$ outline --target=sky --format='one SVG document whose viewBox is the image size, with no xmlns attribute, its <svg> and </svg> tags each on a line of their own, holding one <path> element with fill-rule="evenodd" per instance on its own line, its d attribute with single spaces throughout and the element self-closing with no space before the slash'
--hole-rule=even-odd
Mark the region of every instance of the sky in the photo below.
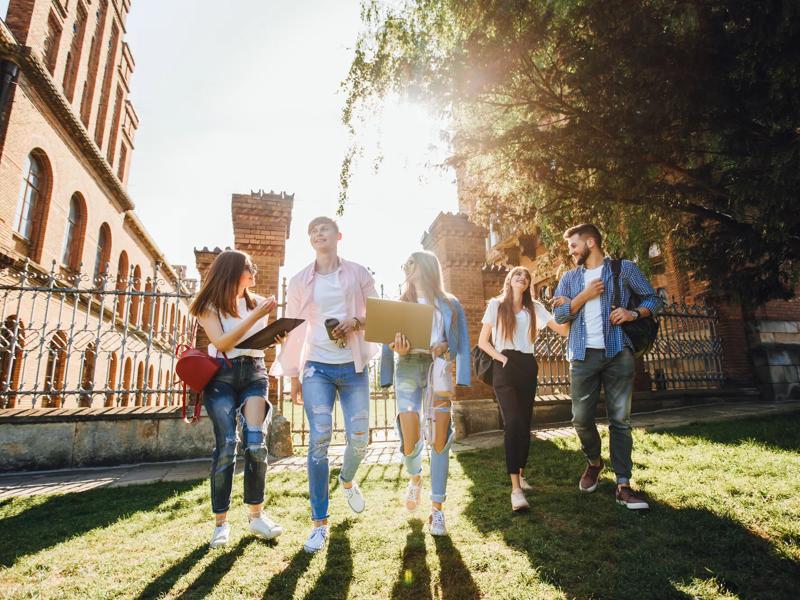
<svg viewBox="0 0 800 600">
<path fill-rule="evenodd" d="M 208 0 L 134 0 L 127 24 L 127 36 L 136 64 L 130 97 L 140 118 L 128 187 L 142 221 L 171 263 L 194 265 L 193 248 L 233 246 L 230 195 L 261 189 L 296 195 L 283 275 L 290 276 L 313 260 L 305 226 L 314 215 L 333 215 L 337 207 L 340 166 L 350 140 L 340 117 L 345 97 L 339 86 L 348 70 L 360 25 L 358 0 L 321 1 L 299 0 L 293 2 L 248 0 L 225 3 Z M 401 279 L 400 267 L 410 252 L 419 249 L 422 235 L 440 211 L 457 211 L 454 172 L 437 167 L 445 154 L 439 138 L 443 125 L 423 106 L 392 98 L 382 116 L 368 123 L 362 137 L 367 151 L 354 172 L 350 200 L 339 223 L 343 236 L 339 254 L 373 269 L 377 283 L 395 291 Z M 374 158 L 383 156 L 376 173 Z"/>
</svg>

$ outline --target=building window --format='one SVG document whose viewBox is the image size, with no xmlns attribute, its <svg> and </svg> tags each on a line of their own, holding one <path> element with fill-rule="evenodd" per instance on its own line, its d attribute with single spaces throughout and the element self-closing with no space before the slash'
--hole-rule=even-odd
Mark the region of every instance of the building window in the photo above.
<svg viewBox="0 0 800 600">
<path fill-rule="evenodd" d="M 73 27 L 73 36 L 67 57 L 63 83 L 64 93 L 68 100 L 72 102 L 74 93 L 84 36 L 87 17 L 85 9 L 79 4 L 77 17 Z"/>
<path fill-rule="evenodd" d="M 62 405 L 62 394 L 53 392 L 60 392 L 64 387 L 67 354 L 66 350 L 67 344 L 67 337 L 65 331 L 57 331 L 52 337 L 47 350 L 48 356 L 45 374 L 44 387 L 43 406 L 54 408 L 60 408 Z"/>
<path fill-rule="evenodd" d="M 24 174 L 17 207 L 17 213 L 15 219 L 15 230 L 26 240 L 31 240 L 34 228 L 34 222 L 41 199 L 43 188 L 43 171 L 41 162 L 31 154 L 27 157 L 23 170 Z"/>
<path fill-rule="evenodd" d="M 109 359 L 108 372 L 106 386 L 107 391 L 105 397 L 105 401 L 104 406 L 109 407 L 114 406 L 114 400 L 115 396 L 113 391 L 116 387 L 116 380 L 118 365 L 118 357 L 117 352 L 111 352 Z"/>
<path fill-rule="evenodd" d="M 94 279 L 95 285 L 99 286 L 101 283 L 101 277 L 108 272 L 108 263 L 110 259 L 111 241 L 110 227 L 107 223 L 103 223 L 99 231 L 97 248 L 95 258 Z"/>
<path fill-rule="evenodd" d="M 13 392 L 19 389 L 21 368 L 25 343 L 25 329 L 23 323 L 17 319 L 16 315 L 11 315 L 4 321 L 0 335 L 0 391 L 7 392 Z M 4 397 L 0 397 L 0 408 L 15 408 L 17 404 L 17 396 L 11 393 Z"/>
<path fill-rule="evenodd" d="M 43 59 L 47 68 L 52 76 L 55 70 L 57 59 L 62 29 L 58 20 L 51 11 L 48 20 L 47 34 L 43 42 Z"/>
<path fill-rule="evenodd" d="M 80 194 L 74 193 L 70 200 L 70 206 L 62 251 L 62 264 L 75 272 L 79 268 L 82 252 L 85 234 L 86 217 L 85 212 L 85 205 Z"/>
<path fill-rule="evenodd" d="M 90 343 L 84 352 L 83 363 L 83 370 L 81 380 L 81 386 L 82 392 L 80 396 L 79 406 L 84 407 L 90 407 L 92 403 L 92 391 L 94 387 L 94 380 L 96 365 L 96 353 L 94 344 Z"/>
</svg>

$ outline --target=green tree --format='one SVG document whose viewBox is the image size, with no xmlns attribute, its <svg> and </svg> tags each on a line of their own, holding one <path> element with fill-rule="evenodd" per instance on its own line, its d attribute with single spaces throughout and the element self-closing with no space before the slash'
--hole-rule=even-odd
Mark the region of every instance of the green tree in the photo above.
<svg viewBox="0 0 800 600">
<path fill-rule="evenodd" d="M 775 0 L 407 0 L 389 5 L 370 0 L 362 8 L 363 28 L 344 87 L 348 93 L 343 119 L 357 133 L 359 119 L 368 118 L 388 93 L 410 94 L 436 107 L 451 122 L 451 163 L 458 171 L 466 192 L 476 198 L 478 218 L 536 225 L 551 236 L 577 221 L 592 220 L 603 227 L 620 252 L 641 257 L 647 243 L 671 236 L 685 267 L 711 283 L 713 289 L 753 303 L 792 296 L 797 282 L 800 251 L 800 60 L 800 3 Z M 341 202 L 345 205 L 352 152 L 343 163 Z"/>
</svg>

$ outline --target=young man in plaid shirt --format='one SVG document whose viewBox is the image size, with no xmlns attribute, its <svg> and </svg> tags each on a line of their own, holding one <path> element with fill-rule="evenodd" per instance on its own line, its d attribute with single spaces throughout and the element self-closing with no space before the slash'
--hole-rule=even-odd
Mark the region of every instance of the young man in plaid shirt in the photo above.
<svg viewBox="0 0 800 600">
<path fill-rule="evenodd" d="M 595 491 L 604 464 L 601 458 L 601 442 L 595 421 L 595 412 L 602 384 L 609 424 L 611 461 L 616 477 L 616 501 L 633 511 L 650 508 L 643 496 L 630 487 L 632 464 L 632 441 L 630 414 L 635 370 L 633 346 L 621 327 L 623 323 L 654 314 L 661 308 L 661 300 L 634 262 L 621 260 L 620 287 L 620 307 L 612 307 L 614 285 L 611 262 L 602 249 L 602 237 L 597 227 L 591 224 L 583 224 L 568 229 L 564 235 L 570 254 L 577 266 L 562 277 L 555 292 L 554 316 L 557 323 L 571 322 L 567 357 L 570 362 L 570 370 L 573 423 L 588 463 L 579 483 L 579 490 L 588 493 Z M 640 305 L 632 310 L 626 308 L 633 292 L 641 299 Z"/>
</svg>

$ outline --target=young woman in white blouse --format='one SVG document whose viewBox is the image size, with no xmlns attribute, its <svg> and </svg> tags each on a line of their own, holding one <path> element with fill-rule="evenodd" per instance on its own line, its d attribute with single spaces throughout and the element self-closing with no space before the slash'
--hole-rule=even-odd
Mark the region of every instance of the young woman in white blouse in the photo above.
<svg viewBox="0 0 800 600">
<path fill-rule="evenodd" d="M 190 308 L 191 314 L 196 317 L 210 341 L 208 352 L 220 363 L 220 369 L 202 392 L 205 408 L 213 426 L 216 445 L 213 453 L 210 482 L 212 510 L 215 516 L 215 527 L 210 544 L 212 548 L 225 545 L 229 540 L 230 532 L 227 517 L 230 506 L 237 451 L 240 439 L 237 430 L 239 420 L 244 440 L 244 503 L 249 507 L 249 529 L 254 535 L 266 539 L 275 538 L 283 532 L 282 527 L 270 519 L 263 511 L 267 459 L 266 432 L 272 408 L 267 399 L 268 382 L 263 350 L 235 348 L 237 343 L 266 327 L 268 314 L 278 305 L 273 295 L 265 298 L 248 291 L 255 285 L 256 268 L 247 254 L 234 250 L 226 250 L 217 256 Z"/>
<path fill-rule="evenodd" d="M 524 476 L 530 445 L 530 432 L 533 404 L 536 392 L 538 368 L 534 354 L 534 346 L 537 329 L 548 327 L 563 336 L 568 335 L 569 325 L 559 325 L 545 307 L 531 296 L 531 274 L 525 267 L 514 267 L 505 278 L 502 293 L 489 301 L 482 323 L 478 346 L 494 359 L 492 376 L 494 389 L 503 418 L 506 464 L 511 483 L 511 504 L 514 511 L 526 510 L 529 506 L 523 492 L 531 489 Z"/>
</svg>

